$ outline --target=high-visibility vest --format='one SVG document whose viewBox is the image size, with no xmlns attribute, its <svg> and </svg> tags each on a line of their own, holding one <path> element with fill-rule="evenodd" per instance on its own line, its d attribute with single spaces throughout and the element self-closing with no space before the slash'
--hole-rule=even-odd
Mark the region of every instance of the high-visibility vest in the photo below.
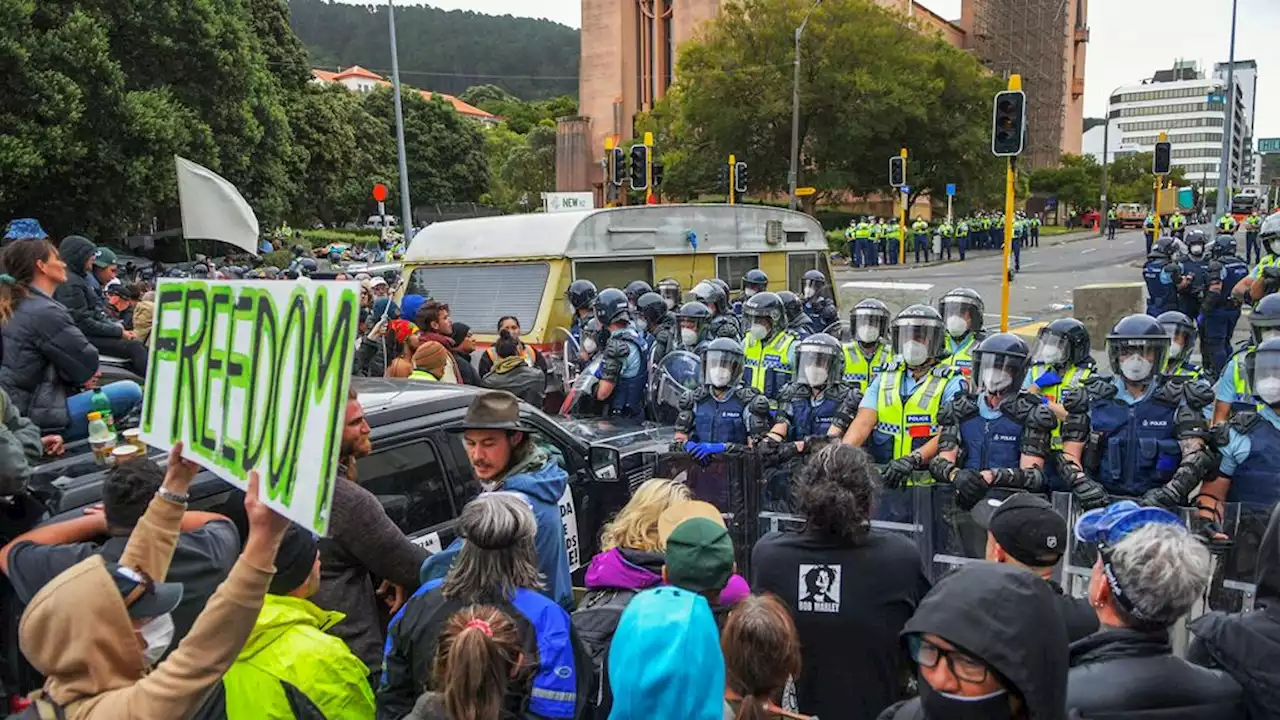
<svg viewBox="0 0 1280 720">
<path fill-rule="evenodd" d="M 438 382 L 437 378 L 429 372 L 421 370 L 414 370 L 409 377 L 411 379 L 415 379 L 426 380 L 432 382 Z"/>
<path fill-rule="evenodd" d="M 534 367 L 536 363 L 536 357 L 534 349 L 530 346 L 526 344 L 519 352 L 526 365 Z M 495 348 L 491 346 L 486 352 L 487 356 L 492 363 L 496 364 L 500 359 L 497 354 Z"/>
<path fill-rule="evenodd" d="M 782 388 L 791 381 L 795 370 L 792 364 L 791 352 L 792 346 L 797 340 L 797 336 L 788 331 L 782 331 L 766 345 L 748 333 L 744 346 L 744 357 L 745 383 L 754 388 L 774 403 Z"/>
<path fill-rule="evenodd" d="M 951 351 L 951 355 L 943 362 L 955 368 L 967 376 L 972 372 L 973 352 L 978 343 L 976 333 L 968 333 L 962 343 L 954 346 Z M 952 345 L 956 341 L 948 335 L 947 340 L 948 345 Z"/>
<path fill-rule="evenodd" d="M 1061 382 L 1048 388 L 1039 388 L 1039 394 L 1052 403 L 1060 403 L 1063 391 L 1080 388 L 1091 375 L 1092 367 L 1070 366 L 1061 377 Z M 1053 368 L 1042 364 L 1035 364 L 1029 369 L 1028 374 L 1033 381 L 1043 373 Z M 1060 425 L 1055 425 L 1052 434 L 1052 447 L 1060 450 L 1063 446 L 1060 431 Z"/>
<path fill-rule="evenodd" d="M 1170 219 L 1170 225 L 1171 229 L 1182 229 L 1185 225 L 1185 218 L 1180 214 L 1175 214 Z"/>
<path fill-rule="evenodd" d="M 877 349 L 870 358 L 866 357 L 861 350 L 861 345 L 856 341 L 844 345 L 844 381 L 847 385 L 856 386 L 864 393 L 871 381 L 892 363 L 892 353 L 888 345 L 884 343 L 880 343 Z"/>
<path fill-rule="evenodd" d="M 926 233 L 929 227 L 928 223 L 922 220 L 919 220 L 912 224 L 912 228 L 913 232 L 917 234 L 921 234 Z"/>
<path fill-rule="evenodd" d="M 869 239 L 872 234 L 872 225 L 869 223 L 864 221 L 857 224 L 854 233 L 855 238 L 860 239 Z"/>
<path fill-rule="evenodd" d="M 917 384 L 904 402 L 900 390 L 904 382 L 904 374 L 911 370 L 904 367 L 881 375 L 880 396 L 877 400 L 877 423 L 874 431 L 894 438 L 893 459 L 904 457 L 939 432 L 939 413 L 945 388 L 952 377 L 931 369 Z"/>
</svg>

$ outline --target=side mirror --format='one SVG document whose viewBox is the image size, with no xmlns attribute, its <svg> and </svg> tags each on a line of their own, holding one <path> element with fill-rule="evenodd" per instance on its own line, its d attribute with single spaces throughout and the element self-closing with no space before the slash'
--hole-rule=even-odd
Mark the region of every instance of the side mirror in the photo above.
<svg viewBox="0 0 1280 720">
<path fill-rule="evenodd" d="M 617 449 L 605 446 L 593 445 L 590 449 L 589 460 L 595 479 L 600 482 L 616 483 L 622 480 L 620 453 Z"/>
</svg>

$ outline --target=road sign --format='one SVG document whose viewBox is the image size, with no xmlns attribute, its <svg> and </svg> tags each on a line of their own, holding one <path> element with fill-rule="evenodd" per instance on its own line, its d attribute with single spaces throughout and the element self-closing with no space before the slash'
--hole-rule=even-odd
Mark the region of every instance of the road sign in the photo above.
<svg viewBox="0 0 1280 720">
<path fill-rule="evenodd" d="M 815 187 L 803 187 L 796 189 L 796 195 L 802 197 L 810 196 L 815 195 L 817 191 Z"/>
<path fill-rule="evenodd" d="M 956 194 L 956 184 L 952 183 L 948 183 L 946 186 L 946 194 L 949 198 Z"/>
<path fill-rule="evenodd" d="M 906 195 L 910 193 L 912 188 L 908 185 L 906 185 L 905 184 L 901 186 L 901 190 L 902 194 Z"/>
<path fill-rule="evenodd" d="M 1225 104 L 1225 93 L 1210 93 L 1207 97 L 1207 102 L 1211 104 Z"/>
<path fill-rule="evenodd" d="M 1280 138 L 1263 138 L 1258 140 L 1258 146 L 1257 151 L 1262 154 L 1280 153 Z"/>
<path fill-rule="evenodd" d="M 385 202 L 389 195 L 388 187 L 381 183 L 377 183 L 373 186 L 372 193 L 373 199 L 378 202 Z"/>
</svg>

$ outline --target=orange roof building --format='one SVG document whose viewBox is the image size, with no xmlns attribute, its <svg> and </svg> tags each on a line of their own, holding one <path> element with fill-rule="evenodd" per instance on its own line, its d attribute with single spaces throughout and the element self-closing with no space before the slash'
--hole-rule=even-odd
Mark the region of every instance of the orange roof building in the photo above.
<svg viewBox="0 0 1280 720">
<path fill-rule="evenodd" d="M 377 88 L 392 85 L 382 76 L 357 65 L 335 72 L 318 69 L 312 69 L 313 82 L 339 84 L 354 92 L 370 92 Z M 496 125 L 501 119 L 494 115 L 467 103 L 451 95 L 421 90 L 417 90 L 425 99 L 430 100 L 437 96 L 442 97 L 460 114 L 487 125 Z"/>
</svg>

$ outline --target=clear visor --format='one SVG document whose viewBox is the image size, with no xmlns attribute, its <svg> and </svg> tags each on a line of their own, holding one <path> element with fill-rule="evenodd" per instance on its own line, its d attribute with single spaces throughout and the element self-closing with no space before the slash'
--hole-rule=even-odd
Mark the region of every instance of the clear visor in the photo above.
<svg viewBox="0 0 1280 720">
<path fill-rule="evenodd" d="M 1109 358 L 1114 372 L 1133 382 L 1143 381 L 1163 368 L 1169 348 L 1168 338 L 1152 339 L 1108 340 Z"/>
<path fill-rule="evenodd" d="M 679 324 L 682 329 L 690 329 L 700 331 L 704 323 L 704 319 L 700 318 L 684 316 L 679 318 Z"/>
<path fill-rule="evenodd" d="M 824 286 L 825 288 L 825 282 L 818 280 L 804 280 L 802 286 L 802 294 L 805 299 L 810 299 L 820 294 Z"/>
<path fill-rule="evenodd" d="M 853 330 L 855 338 L 864 343 L 876 342 L 884 335 L 889 319 L 884 312 L 874 309 L 855 309 L 853 316 Z"/>
<path fill-rule="evenodd" d="M 1249 374 L 1250 391 L 1257 396 L 1264 402 L 1270 405 L 1280 404 L 1280 352 L 1269 351 L 1255 353 L 1252 359 L 1252 368 Z"/>
<path fill-rule="evenodd" d="M 895 352 L 901 355 L 910 355 L 914 345 L 924 344 L 926 351 L 934 351 L 940 341 L 943 330 L 935 320 L 920 320 L 912 319 L 896 322 L 894 329 Z"/>
<path fill-rule="evenodd" d="M 1056 333 L 1044 332 L 1038 338 L 1032 354 L 1033 363 L 1055 365 L 1065 362 L 1069 358 L 1070 346 L 1069 341 L 1063 336 Z"/>
<path fill-rule="evenodd" d="M 1172 359 L 1180 360 L 1189 355 L 1193 347 L 1195 336 L 1190 328 L 1166 322 L 1163 326 L 1171 341 L 1169 353 Z"/>
<path fill-rule="evenodd" d="M 705 382 L 713 387 L 724 388 L 736 384 L 742 373 L 743 365 L 743 359 L 741 355 L 720 350 L 706 351 L 703 363 Z"/>
<path fill-rule="evenodd" d="M 964 317 L 971 329 L 978 312 L 978 306 L 972 299 L 960 297 L 945 298 L 940 302 L 939 311 L 945 322 L 954 316 Z"/>
<path fill-rule="evenodd" d="M 1008 355 L 993 353 L 975 353 L 973 378 L 978 391 L 998 396 L 1003 396 L 1018 391 L 1021 387 L 1026 370 L 1025 360 Z"/>
<path fill-rule="evenodd" d="M 803 382 L 812 386 L 824 386 L 837 375 L 836 370 L 837 364 L 843 362 L 843 357 L 833 349 L 821 346 L 809 346 L 800 348 L 797 355 L 797 368 L 798 378 Z"/>
</svg>

